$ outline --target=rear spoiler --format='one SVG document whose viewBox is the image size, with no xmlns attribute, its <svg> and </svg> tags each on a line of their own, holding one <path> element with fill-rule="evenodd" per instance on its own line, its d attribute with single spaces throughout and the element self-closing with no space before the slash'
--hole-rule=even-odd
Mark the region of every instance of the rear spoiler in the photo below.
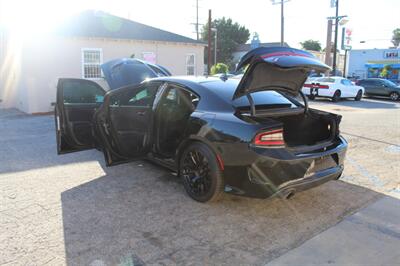
<svg viewBox="0 0 400 266">
<path fill-rule="evenodd" d="M 311 69 L 322 72 L 332 69 L 330 67 L 323 63 L 316 57 L 311 53 L 306 51 L 293 48 L 285 47 L 260 47 L 252 50 L 248 52 L 242 57 L 237 65 L 236 70 L 237 71 L 246 66 L 249 65 L 255 61 L 264 61 L 275 65 L 282 68 L 298 67 L 302 67 Z M 283 58 L 286 58 L 286 60 L 278 60 Z"/>
</svg>

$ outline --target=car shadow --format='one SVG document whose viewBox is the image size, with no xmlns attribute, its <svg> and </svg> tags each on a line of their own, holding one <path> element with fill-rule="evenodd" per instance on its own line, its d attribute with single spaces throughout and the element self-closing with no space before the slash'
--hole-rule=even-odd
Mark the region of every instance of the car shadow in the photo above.
<svg viewBox="0 0 400 266">
<path fill-rule="evenodd" d="M 318 103 L 329 104 L 335 106 L 351 107 L 355 108 L 374 109 L 396 109 L 400 108 L 400 104 L 399 103 L 387 100 L 387 101 L 381 99 L 375 98 L 371 99 L 367 98 L 364 98 L 360 101 L 355 101 L 352 99 L 342 99 L 338 102 L 333 102 L 329 99 L 323 98 L 318 98 L 312 101 L 308 100 L 311 106 L 311 108 L 313 103 L 320 104 Z"/>
<path fill-rule="evenodd" d="M 273 199 L 263 200 L 226 195 L 220 202 L 209 204 L 196 203 L 186 195 L 179 179 L 166 171 L 147 162 L 135 162 L 104 169 L 105 175 L 65 191 L 61 195 L 66 261 L 68 265 L 107 265 L 182 264 L 217 264 L 237 265 L 242 264 L 262 264 L 280 255 L 340 221 L 344 217 L 380 197 L 380 194 L 365 188 L 340 181 L 331 181 L 319 187 L 297 194 L 290 200 Z"/>
</svg>

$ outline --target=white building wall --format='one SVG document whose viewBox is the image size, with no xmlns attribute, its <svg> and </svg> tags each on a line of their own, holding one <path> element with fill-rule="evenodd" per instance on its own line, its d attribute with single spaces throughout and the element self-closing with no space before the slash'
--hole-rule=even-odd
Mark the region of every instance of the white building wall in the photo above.
<svg viewBox="0 0 400 266">
<path fill-rule="evenodd" d="M 8 79 L 13 81 L 11 86 L 9 85 L 7 90 L 0 83 L 0 99 L 2 99 L 1 107 L 15 107 L 25 112 L 29 113 L 48 112 L 54 109 L 52 105 L 55 101 L 57 80 L 62 77 L 67 78 L 82 78 L 82 72 L 81 59 L 82 48 L 101 48 L 103 55 L 103 62 L 122 57 L 129 57 L 134 53 L 136 58 L 142 59 L 142 52 L 155 52 L 157 63 L 169 69 L 173 75 L 186 75 L 186 54 L 195 54 L 196 60 L 196 74 L 199 75 L 203 74 L 204 64 L 203 65 L 204 49 L 204 45 L 198 44 L 173 43 L 121 40 L 74 38 L 61 38 L 49 37 L 47 38 L 38 38 L 25 43 L 18 52 L 19 56 L 14 58 L 12 62 L 7 62 L 3 63 L 7 69 L 11 69 L 12 74 L 7 73 Z M 105 84 L 104 80 L 99 80 L 99 84 Z M 15 65 L 10 68 L 11 64 Z"/>
</svg>

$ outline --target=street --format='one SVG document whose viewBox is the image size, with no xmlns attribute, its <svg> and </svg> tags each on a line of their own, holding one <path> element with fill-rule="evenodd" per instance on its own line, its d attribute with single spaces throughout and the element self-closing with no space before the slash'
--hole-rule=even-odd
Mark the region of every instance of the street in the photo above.
<svg viewBox="0 0 400 266">
<path fill-rule="evenodd" d="M 297 194 L 290 200 L 273 199 L 261 200 L 226 195 L 222 201 L 214 204 L 201 204 L 190 199 L 186 194 L 179 179 L 167 171 L 146 161 L 139 161 L 107 168 L 101 153 L 94 150 L 57 156 L 53 116 L 31 116 L 12 109 L 0 110 L 0 254 L 0 265 L 62 265 L 142 265 L 146 264 L 215 265 L 263 265 L 297 247 L 335 225 L 350 215 L 371 204 L 386 195 L 397 201 L 400 197 L 400 104 L 386 100 L 374 99 L 363 99 L 360 103 L 351 100 L 334 103 L 327 100 L 310 101 L 311 107 L 342 114 L 341 133 L 350 142 L 342 180 L 329 182 L 319 187 Z"/>
</svg>

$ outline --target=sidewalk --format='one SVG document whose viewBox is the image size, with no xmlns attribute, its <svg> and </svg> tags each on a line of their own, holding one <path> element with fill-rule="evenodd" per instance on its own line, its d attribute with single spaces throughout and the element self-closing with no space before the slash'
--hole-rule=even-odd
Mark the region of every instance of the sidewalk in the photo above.
<svg viewBox="0 0 400 266">
<path fill-rule="evenodd" d="M 400 200 L 390 197 L 385 196 L 374 203 L 354 214 L 346 218 L 341 222 L 302 244 L 302 245 L 290 251 L 267 264 L 268 266 L 283 265 L 359 265 L 400 265 Z"/>
</svg>

